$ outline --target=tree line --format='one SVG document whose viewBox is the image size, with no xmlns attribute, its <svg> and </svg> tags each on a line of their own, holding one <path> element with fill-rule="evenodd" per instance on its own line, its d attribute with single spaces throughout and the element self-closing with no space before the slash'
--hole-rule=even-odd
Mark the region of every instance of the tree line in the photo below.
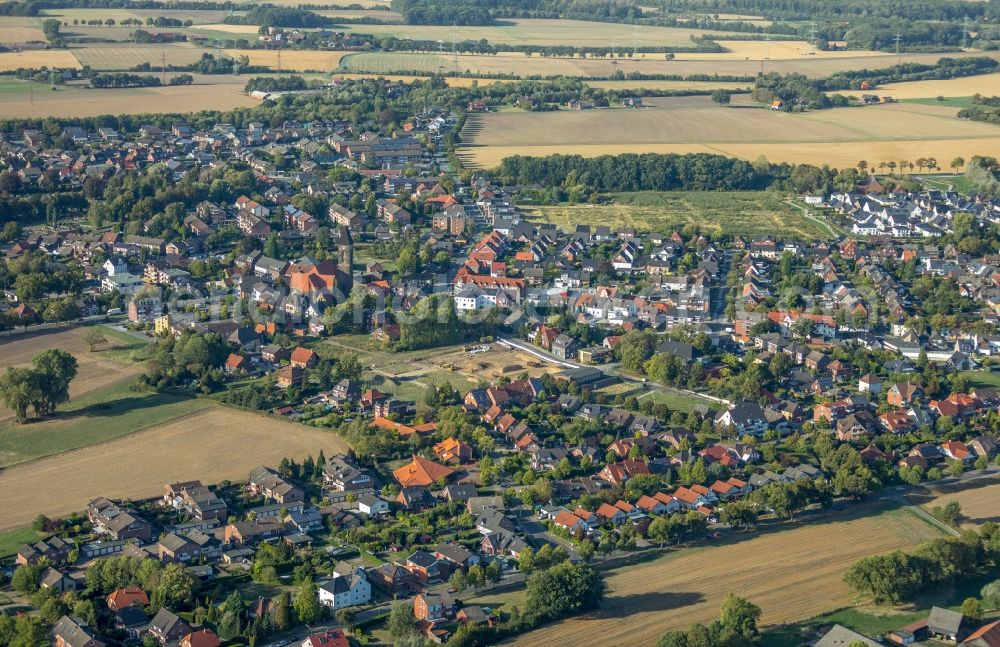
<svg viewBox="0 0 1000 647">
<path fill-rule="evenodd" d="M 946 588 L 978 574 L 1000 563 L 1000 528 L 996 523 L 986 523 L 977 531 L 966 531 L 958 537 L 939 538 L 921 544 L 910 553 L 899 550 L 886 554 L 866 557 L 854 563 L 844 574 L 844 581 L 858 592 L 872 597 L 876 603 L 898 603 L 911 600 L 922 592 Z"/>
</svg>

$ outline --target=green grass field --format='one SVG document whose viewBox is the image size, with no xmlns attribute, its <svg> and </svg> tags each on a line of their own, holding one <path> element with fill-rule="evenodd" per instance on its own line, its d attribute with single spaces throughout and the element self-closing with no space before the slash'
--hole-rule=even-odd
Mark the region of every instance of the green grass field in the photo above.
<svg viewBox="0 0 1000 647">
<path fill-rule="evenodd" d="M 33 544 L 44 536 L 36 532 L 30 527 L 24 527 L 0 532 L 0 559 L 15 554 L 20 546 L 24 544 Z"/>
<path fill-rule="evenodd" d="M 764 192 L 639 192 L 609 194 L 610 203 L 590 205 L 585 204 L 527 207 L 534 218 L 568 228 L 577 224 L 607 224 L 613 227 L 626 227 L 665 232 L 693 225 L 705 231 L 735 235 L 756 236 L 778 232 L 801 238 L 825 237 L 829 233 L 785 203 L 783 195 Z"/>
<path fill-rule="evenodd" d="M 640 402 L 649 399 L 658 404 L 660 403 L 665 404 L 672 410 L 679 411 L 686 414 L 697 409 L 720 409 L 723 405 L 707 399 L 676 391 L 651 391 L 638 397 Z"/>
<path fill-rule="evenodd" d="M 1000 373 L 985 371 L 966 371 L 961 373 L 962 376 L 968 379 L 973 387 L 986 388 L 984 387 L 1000 388 Z"/>
<path fill-rule="evenodd" d="M 211 406 L 210 401 L 165 394 L 152 394 L 132 391 L 127 384 L 119 384 L 87 395 L 60 408 L 55 417 L 48 420 L 20 425 L 12 421 L 0 427 L 0 467 L 5 467 L 111 440 L 179 418 Z"/>
<path fill-rule="evenodd" d="M 919 98 L 901 99 L 899 103 L 905 103 L 921 105 L 943 106 L 956 108 L 955 110 L 972 107 L 972 96 L 965 97 L 946 97 L 942 100 L 935 98 Z"/>
</svg>

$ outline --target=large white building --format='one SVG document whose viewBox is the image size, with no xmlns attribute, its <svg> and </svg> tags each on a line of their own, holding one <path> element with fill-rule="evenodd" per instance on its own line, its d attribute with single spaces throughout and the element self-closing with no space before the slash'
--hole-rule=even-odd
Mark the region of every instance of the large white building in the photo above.
<svg viewBox="0 0 1000 647">
<path fill-rule="evenodd" d="M 332 579 L 319 587 L 318 595 L 320 603 L 335 611 L 343 608 L 365 604 L 371 600 L 371 585 L 366 576 L 364 566 L 352 566 L 344 564 L 338 564 Z"/>
</svg>

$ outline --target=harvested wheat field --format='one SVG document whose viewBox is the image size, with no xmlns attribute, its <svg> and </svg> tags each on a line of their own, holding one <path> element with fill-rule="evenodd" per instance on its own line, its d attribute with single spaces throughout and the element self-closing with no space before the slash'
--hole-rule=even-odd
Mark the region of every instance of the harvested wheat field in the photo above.
<svg viewBox="0 0 1000 647">
<path fill-rule="evenodd" d="M 989 154 L 1000 142 L 1000 133 L 994 124 L 957 120 L 954 107 L 904 104 L 822 110 L 799 114 L 777 112 L 746 106 L 719 107 L 703 96 L 647 100 L 648 108 L 627 111 L 621 109 L 545 112 L 510 112 L 473 115 L 466 123 L 460 157 L 472 166 L 491 167 L 509 155 L 543 156 L 558 153 L 590 156 L 628 152 L 711 152 L 752 160 L 762 155 L 770 161 L 854 166 L 861 158 L 876 166 L 879 162 L 930 156 L 942 161 L 956 155 Z"/>
<path fill-rule="evenodd" d="M 0 507 L 0 530 L 23 526 L 39 514 L 55 516 L 81 510 L 96 496 L 135 498 L 157 496 L 167 482 L 199 479 L 207 483 L 245 479 L 250 470 L 262 464 L 276 463 L 283 456 L 303 458 L 322 449 L 326 455 L 346 451 L 348 445 L 336 435 L 293 423 L 247 412 L 214 406 L 207 410 L 119 439 L 20 465 L 0 471 L 0 489 L 4 494 Z"/>
<path fill-rule="evenodd" d="M 349 52 L 335 51 L 291 50 L 282 52 L 275 50 L 241 50 L 229 49 L 225 51 L 227 55 L 232 57 L 247 56 L 251 65 L 268 67 L 277 70 L 279 66 L 279 52 L 280 54 L 280 69 L 284 71 L 300 71 L 315 70 L 325 72 L 332 72 L 340 66 L 340 61 Z"/>
<path fill-rule="evenodd" d="M 4 16 L 0 21 L 0 44 L 9 44 L 24 43 L 32 41 L 46 41 L 46 37 L 40 27 L 40 21 L 34 18 L 24 17 Z"/>
<path fill-rule="evenodd" d="M 603 80 L 601 81 L 587 81 L 586 84 L 595 88 L 611 90 L 622 92 L 642 89 L 672 91 L 709 91 L 717 89 L 735 90 L 752 89 L 752 83 L 740 82 L 710 81 L 679 81 L 657 80 Z"/>
<path fill-rule="evenodd" d="M 841 94 L 857 96 L 874 93 L 880 95 L 886 95 L 898 100 L 903 99 L 945 97 L 967 97 L 978 93 L 987 96 L 995 96 L 1000 95 L 1000 73 L 941 80 L 930 80 L 896 83 L 879 86 L 874 90 L 864 92 L 858 91 L 842 91 Z"/>
<path fill-rule="evenodd" d="M 615 42 L 619 49 L 630 49 L 634 43 L 640 43 L 644 46 L 691 46 L 690 36 L 703 36 L 712 32 L 684 27 L 643 26 L 638 28 L 624 24 L 562 19 L 505 19 L 496 25 L 484 26 L 463 26 L 459 29 L 443 25 L 405 25 L 371 24 L 344 25 L 344 30 L 349 32 L 374 35 L 382 37 L 393 36 L 402 39 L 451 41 L 455 37 L 476 41 L 483 39 L 495 44 L 570 45 L 580 47 L 606 47 L 610 50 Z"/>
<path fill-rule="evenodd" d="M 921 504 L 923 508 L 929 511 L 936 506 L 941 506 L 952 501 L 956 501 L 960 504 L 963 517 L 962 526 L 972 528 L 987 522 L 1000 522 L 1000 477 L 995 475 L 991 477 L 954 485 L 930 486 L 926 488 L 932 499 Z"/>
<path fill-rule="evenodd" d="M 73 53 L 67 50 L 27 50 L 25 51 L 12 51 L 0 52 L 0 72 L 12 71 L 21 68 L 39 68 L 43 67 L 63 69 L 80 69 L 82 66 Z"/>
<path fill-rule="evenodd" d="M 0 371 L 10 367 L 29 365 L 33 357 L 42 351 L 52 348 L 62 349 L 72 354 L 78 361 L 78 374 L 71 384 L 70 395 L 74 399 L 138 375 L 142 370 L 141 364 L 119 361 L 108 356 L 105 350 L 121 347 L 124 343 L 106 335 L 107 342 L 97 347 L 96 352 L 91 353 L 82 336 L 84 328 L 69 328 L 46 333 L 0 337 Z M 0 422 L 9 417 L 7 409 L 0 404 Z"/>
<path fill-rule="evenodd" d="M 149 64 L 155 72 L 163 64 L 181 66 L 189 65 L 198 62 L 205 50 L 199 49 L 188 43 L 152 44 L 127 44 L 87 43 L 71 50 L 81 64 L 87 65 L 96 70 L 129 70 L 142 64 Z"/>
<path fill-rule="evenodd" d="M 363 52 L 353 54 L 343 60 L 344 69 L 358 72 L 397 73 L 408 72 L 431 73 L 460 71 L 475 74 L 508 74 L 520 77 L 543 76 L 568 76 L 605 79 L 618 72 L 685 76 L 702 75 L 709 77 L 717 75 L 754 76 L 762 70 L 761 57 L 752 58 L 750 48 L 717 54 L 697 53 L 678 55 L 676 60 L 666 60 L 664 55 L 645 54 L 617 59 L 527 56 L 523 53 L 503 52 L 493 55 L 460 54 L 456 57 L 446 54 L 411 52 Z M 840 56 L 807 55 L 764 61 L 764 72 L 800 73 L 813 78 L 822 77 L 841 71 L 867 68 L 876 69 L 895 65 L 896 58 L 881 53 L 847 52 Z M 903 63 L 933 63 L 941 58 L 941 54 L 906 54 L 902 56 Z M 956 58 L 975 54 L 1000 57 L 1000 53 L 953 53 Z M 756 41 L 744 42 L 739 45 L 758 45 Z"/>
<path fill-rule="evenodd" d="M 904 509 L 880 513 L 866 506 L 869 516 L 853 518 L 857 510 L 833 520 L 775 531 L 742 541 L 696 549 L 685 549 L 653 562 L 616 569 L 606 576 L 607 596 L 600 612 L 570 619 L 524 635 L 509 643 L 516 645 L 572 645 L 576 647 L 602 647 L 606 645 L 652 646 L 668 630 L 683 629 L 695 622 L 707 623 L 718 617 L 719 604 L 730 591 L 751 600 L 763 609 L 762 625 L 771 625 L 800 620 L 852 604 L 853 596 L 841 577 L 848 566 L 862 557 L 908 547 L 938 535 L 932 527 Z"/>
<path fill-rule="evenodd" d="M 74 86 L 61 86 L 55 91 L 44 85 L 36 84 L 30 100 L 27 91 L 0 93 L 0 113 L 8 117 L 84 117 L 111 114 L 182 113 L 204 110 L 228 110 L 238 107 L 251 107 L 260 103 L 247 96 L 243 90 L 245 79 L 238 84 L 226 83 L 197 84 L 186 86 L 167 86 L 147 88 L 91 89 Z"/>
</svg>

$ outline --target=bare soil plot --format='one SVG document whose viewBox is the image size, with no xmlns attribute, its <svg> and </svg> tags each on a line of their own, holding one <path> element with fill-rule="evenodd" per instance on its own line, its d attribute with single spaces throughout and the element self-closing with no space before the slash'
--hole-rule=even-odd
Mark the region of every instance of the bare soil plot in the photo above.
<svg viewBox="0 0 1000 647">
<path fill-rule="evenodd" d="M 200 479 L 207 483 L 245 479 L 250 470 L 262 464 L 276 463 L 283 456 L 302 458 L 309 453 L 316 455 L 321 448 L 327 455 L 347 450 L 347 444 L 332 433 L 252 413 L 214 406 L 199 413 L 123 438 L 6 469 L 0 472 L 0 489 L 4 494 L 0 503 L 0 530 L 26 525 L 39 513 L 54 516 L 81 510 L 95 496 L 139 498 L 159 495 L 165 483 L 180 480 Z"/>
<path fill-rule="evenodd" d="M 246 79 L 242 78 L 238 83 L 199 83 L 188 86 L 166 86 L 151 88 L 93 89 L 70 86 L 59 86 L 55 92 L 45 85 L 35 84 L 34 91 L 30 98 L 26 87 L 20 92 L 0 92 L 0 113 L 10 117 L 27 117 L 50 116 L 55 117 L 94 116 L 108 114 L 181 113 L 203 110 L 229 110 L 236 107 L 251 107 L 259 103 L 242 92 Z M 168 79 L 173 75 L 168 72 Z"/>
<path fill-rule="evenodd" d="M 463 140 L 469 147 L 462 149 L 463 160 L 475 166 L 492 167 L 508 155 L 546 155 L 558 152 L 589 156 L 627 152 L 712 152 L 753 160 L 762 155 L 772 162 L 783 161 L 852 166 L 864 158 L 872 165 L 885 161 L 931 156 L 941 160 L 953 153 L 965 156 L 995 150 L 1000 134 L 993 124 L 958 120 L 952 107 L 903 104 L 823 110 L 798 115 L 746 107 L 716 107 L 705 96 L 646 101 L 652 107 L 635 110 L 614 109 L 536 113 L 516 112 L 477 114 L 467 121 Z"/>
<path fill-rule="evenodd" d="M 3 16 L 0 20 L 0 44 L 8 44 L 24 43 L 32 41 L 46 41 L 45 36 L 39 25 L 39 20 L 28 17 Z"/>
<path fill-rule="evenodd" d="M 280 68 L 284 71 L 305 71 L 312 70 L 326 72 L 332 72 L 338 69 L 342 58 L 349 53 L 340 51 L 289 50 L 280 52 Z M 268 67 L 276 70 L 279 66 L 279 50 L 243 50 L 229 49 L 224 51 L 230 57 L 247 56 L 251 65 Z"/>
<path fill-rule="evenodd" d="M 853 596 L 841 577 L 848 566 L 861 557 L 909 547 L 937 535 L 935 529 L 903 509 L 865 517 L 844 516 L 837 519 L 769 532 L 746 540 L 698 549 L 686 549 L 649 563 L 616 569 L 606 576 L 607 597 L 601 610 L 588 616 L 570 619 L 524 635 L 508 643 L 516 645 L 572 645 L 576 647 L 602 647 L 606 645 L 653 646 L 664 632 L 715 619 L 722 600 L 730 592 L 746 597 L 762 607 L 764 626 L 809 618 L 851 604 Z"/>
<path fill-rule="evenodd" d="M 22 68 L 39 68 L 44 67 L 62 69 L 80 69 L 82 66 L 72 52 L 67 50 L 56 50 L 32 50 L 0 52 L 0 72 L 13 71 Z"/>
</svg>

